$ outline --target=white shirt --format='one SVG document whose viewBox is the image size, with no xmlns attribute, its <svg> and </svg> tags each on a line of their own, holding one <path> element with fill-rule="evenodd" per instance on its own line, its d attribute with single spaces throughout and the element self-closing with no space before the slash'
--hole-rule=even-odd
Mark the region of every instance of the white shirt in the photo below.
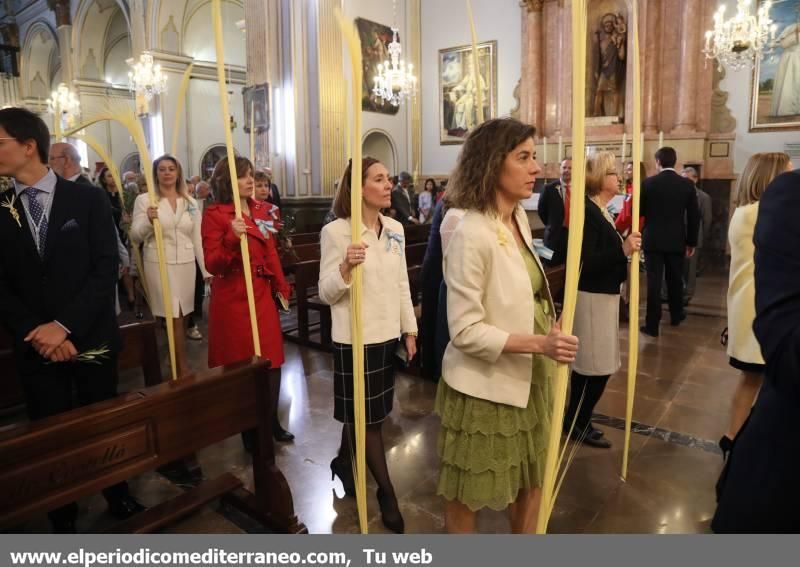
<svg viewBox="0 0 800 567">
<path fill-rule="evenodd" d="M 368 245 L 363 266 L 362 330 L 364 344 L 376 344 L 398 338 L 403 334 L 417 331 L 417 325 L 410 294 L 405 253 L 405 239 L 402 225 L 393 219 L 379 214 L 379 221 L 383 227 L 379 238 L 375 232 L 362 226 L 362 241 Z M 351 285 L 343 280 L 338 266 L 344 261 L 347 248 L 351 242 L 350 219 L 338 219 L 324 226 L 321 232 L 321 252 L 319 286 L 319 298 L 331 307 L 333 342 L 351 345 L 350 290 Z"/>
</svg>

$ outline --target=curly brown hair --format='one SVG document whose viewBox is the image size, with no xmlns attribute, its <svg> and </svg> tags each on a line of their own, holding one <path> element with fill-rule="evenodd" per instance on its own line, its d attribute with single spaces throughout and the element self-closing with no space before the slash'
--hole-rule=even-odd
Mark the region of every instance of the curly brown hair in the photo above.
<svg viewBox="0 0 800 567">
<path fill-rule="evenodd" d="M 217 202 L 224 204 L 228 204 L 233 202 L 233 191 L 230 176 L 230 169 L 228 163 L 228 158 L 224 156 L 216 165 L 209 181 L 213 192 L 217 198 Z M 238 156 L 235 159 L 235 167 L 237 178 L 244 177 L 248 171 L 252 174 L 254 170 L 253 166 L 250 160 L 244 157 Z"/>
<path fill-rule="evenodd" d="M 496 194 L 497 186 L 505 159 L 516 147 L 535 136 L 535 127 L 512 118 L 501 118 L 486 121 L 473 130 L 466 139 L 461 151 L 455 168 L 449 179 L 445 195 L 447 208 L 453 207 L 468 210 L 476 210 L 483 213 L 497 213 Z"/>
</svg>

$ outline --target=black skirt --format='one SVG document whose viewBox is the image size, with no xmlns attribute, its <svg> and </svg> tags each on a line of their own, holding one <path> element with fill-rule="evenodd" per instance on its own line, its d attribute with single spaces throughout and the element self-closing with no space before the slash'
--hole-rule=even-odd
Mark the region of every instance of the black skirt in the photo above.
<svg viewBox="0 0 800 567">
<path fill-rule="evenodd" d="M 394 395 L 394 358 L 398 340 L 394 339 L 382 343 L 365 345 L 365 386 L 366 424 L 373 424 L 382 422 L 392 410 Z M 353 366 L 351 345 L 333 342 L 334 366 L 334 419 L 344 423 L 354 423 L 353 396 Z"/>
</svg>

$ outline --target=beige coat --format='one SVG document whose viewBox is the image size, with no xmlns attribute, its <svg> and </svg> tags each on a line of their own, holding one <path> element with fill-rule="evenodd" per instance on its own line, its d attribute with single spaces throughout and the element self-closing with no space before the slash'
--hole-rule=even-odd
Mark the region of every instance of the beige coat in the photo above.
<svg viewBox="0 0 800 567">
<path fill-rule="evenodd" d="M 383 227 L 380 238 L 372 231 L 362 225 L 362 241 L 368 245 L 363 266 L 362 331 L 364 344 L 373 344 L 385 342 L 400 337 L 403 333 L 417 332 L 417 325 L 411 298 L 405 255 L 404 231 L 401 223 L 380 214 L 380 221 Z M 350 315 L 350 284 L 344 283 L 338 266 L 344 261 L 347 248 L 351 241 L 350 219 L 338 219 L 324 226 L 321 232 L 321 249 L 320 272 L 318 285 L 320 299 L 331 307 L 333 342 L 352 345 Z"/>
<path fill-rule="evenodd" d="M 731 253 L 727 302 L 728 326 L 728 355 L 742 362 L 764 364 L 761 350 L 752 328 L 756 313 L 755 300 L 754 257 L 755 249 L 753 241 L 754 231 L 758 214 L 758 202 L 736 208 L 730 222 L 728 235 Z"/>
<path fill-rule="evenodd" d="M 532 375 L 533 358 L 531 354 L 502 354 L 510 334 L 532 334 L 534 327 L 534 301 L 529 274 L 512 233 L 497 219 L 469 210 L 452 236 L 444 254 L 444 278 L 447 285 L 448 324 L 451 338 L 444 355 L 442 372 L 443 378 L 449 386 L 467 395 L 495 402 L 523 408 L 527 406 Z M 532 236 L 526 214 L 519 206 L 514 214 L 525 241 L 532 252 Z M 548 287 L 545 295 L 554 314 Z M 534 251 L 534 257 L 542 267 Z"/>
</svg>

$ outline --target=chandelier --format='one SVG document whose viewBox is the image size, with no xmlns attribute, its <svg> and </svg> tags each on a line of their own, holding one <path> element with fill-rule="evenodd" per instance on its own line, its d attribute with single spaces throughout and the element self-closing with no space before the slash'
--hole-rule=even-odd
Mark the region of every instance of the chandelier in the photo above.
<svg viewBox="0 0 800 567">
<path fill-rule="evenodd" d="M 400 60 L 402 48 L 398 40 L 398 28 L 392 28 L 393 40 L 388 46 L 388 50 L 391 60 L 378 65 L 378 73 L 374 78 L 373 94 L 396 107 L 407 97 L 412 97 L 416 95 L 416 78 L 413 74 L 413 64 L 408 64 Z"/>
<path fill-rule="evenodd" d="M 141 53 L 138 62 L 131 58 L 126 61 L 133 70 L 128 72 L 129 84 L 129 89 L 135 92 L 137 96 L 143 96 L 148 103 L 153 97 L 166 91 L 167 81 L 166 75 L 162 73 L 160 65 L 154 65 L 153 55 L 145 51 Z"/>
<path fill-rule="evenodd" d="M 726 6 L 722 4 L 714 15 L 714 29 L 706 32 L 706 39 L 704 53 L 708 59 L 717 59 L 721 70 L 723 65 L 734 71 L 751 67 L 756 60 L 762 58 L 773 50 L 773 45 L 776 28 L 768 14 L 772 5 L 771 0 L 765 1 L 758 9 L 756 15 L 751 15 L 749 10 L 750 0 L 737 0 L 737 14 L 728 20 L 724 20 Z"/>
<path fill-rule="evenodd" d="M 51 98 L 47 99 L 48 111 L 58 117 L 68 127 L 74 126 L 80 114 L 80 102 L 74 92 L 64 83 L 60 83 L 55 91 L 51 92 Z"/>
</svg>

